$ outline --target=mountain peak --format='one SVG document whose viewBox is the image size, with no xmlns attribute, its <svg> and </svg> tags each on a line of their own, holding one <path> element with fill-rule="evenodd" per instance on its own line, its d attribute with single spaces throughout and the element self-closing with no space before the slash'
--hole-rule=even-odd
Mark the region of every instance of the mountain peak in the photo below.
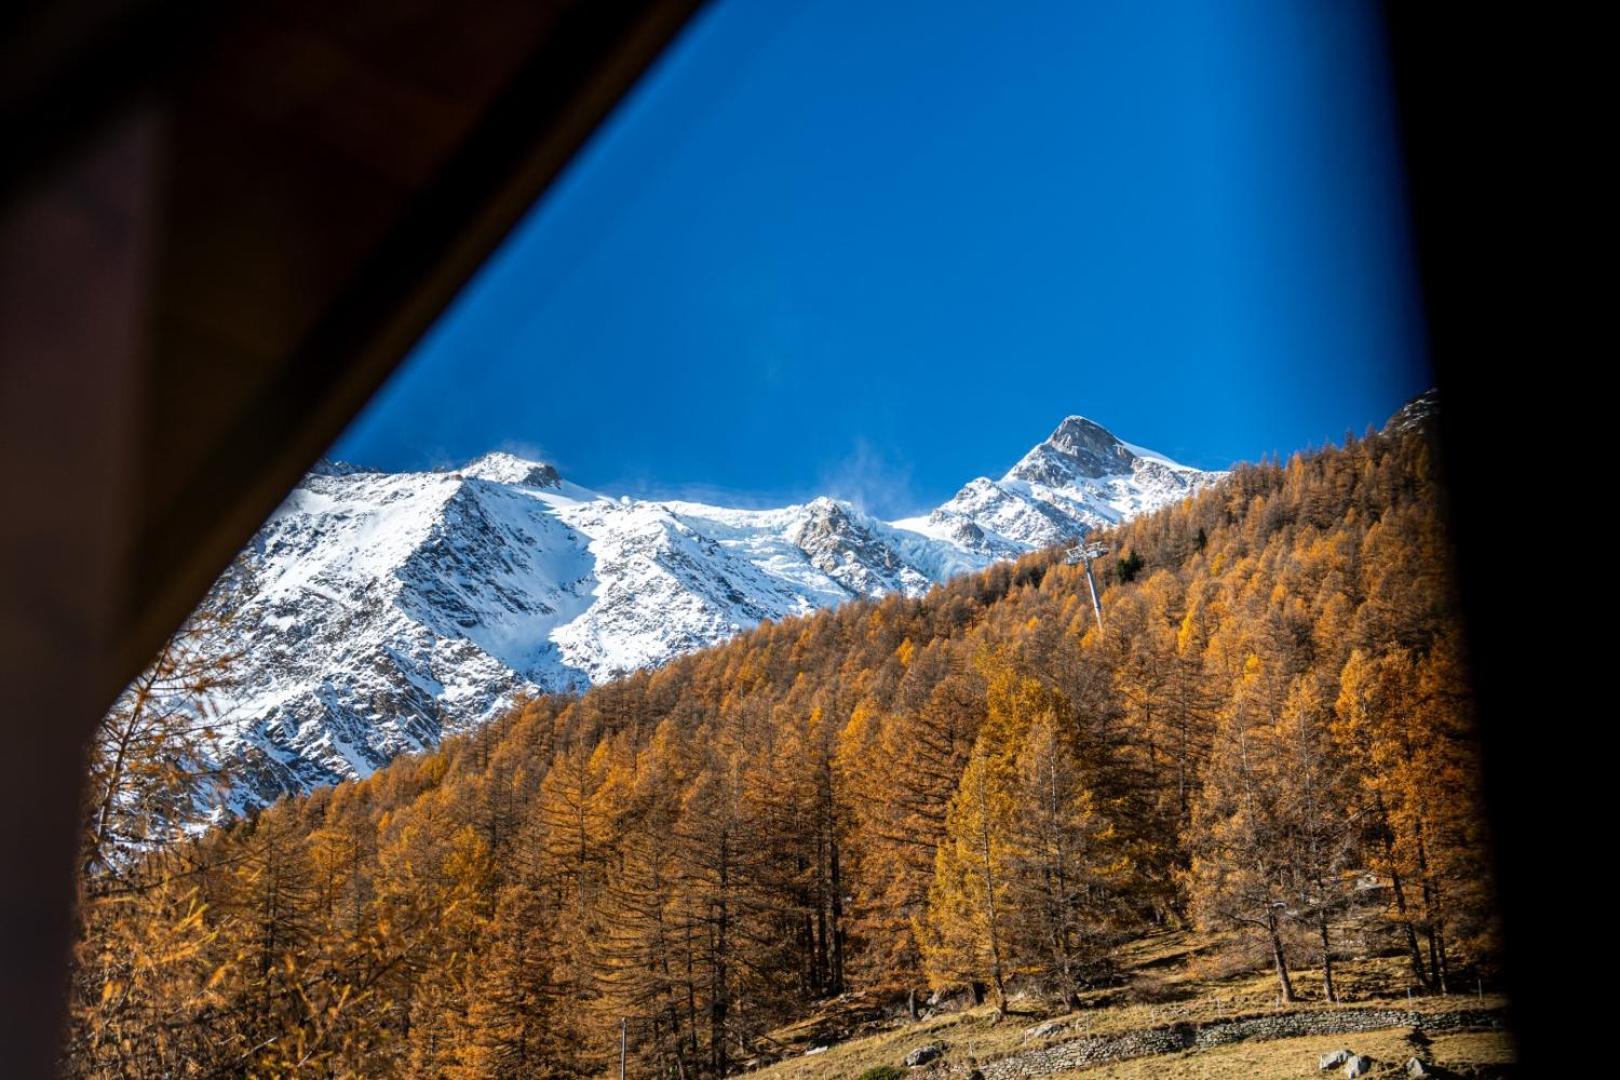
<svg viewBox="0 0 1620 1080">
<path fill-rule="evenodd" d="M 374 468 L 336 459 L 321 457 L 309 471 L 310 475 L 327 476 L 346 476 L 364 473 L 376 473 L 380 471 Z"/>
<path fill-rule="evenodd" d="M 509 452 L 496 450 L 478 457 L 453 471 L 464 477 L 481 479 L 498 483 L 537 487 L 555 488 L 560 486 L 561 478 L 555 467 L 547 463 L 530 460 Z"/>
<path fill-rule="evenodd" d="M 1082 415 L 1071 415 L 1063 420 L 1048 438 L 1034 448 L 1008 473 L 1006 478 L 1057 487 L 1072 483 L 1078 478 L 1096 479 L 1104 476 L 1130 472 L 1135 455 L 1107 429 Z"/>
<path fill-rule="evenodd" d="M 1063 419 L 1053 433 L 1052 438 L 1056 438 L 1066 429 L 1089 430 L 1094 429 L 1112 435 L 1103 426 L 1090 418 L 1080 414 L 1070 414 Z"/>
<path fill-rule="evenodd" d="M 1393 434 L 1416 430 L 1431 428 L 1439 410 L 1439 391 L 1435 388 L 1431 388 L 1410 401 L 1405 405 L 1386 422 L 1384 432 Z"/>
<path fill-rule="evenodd" d="M 1069 415 L 1054 431 L 1045 443 L 1076 457 L 1085 452 L 1113 455 L 1125 448 L 1123 442 L 1101 425 L 1081 415 Z M 1130 451 L 1125 451 L 1127 462 Z"/>
</svg>

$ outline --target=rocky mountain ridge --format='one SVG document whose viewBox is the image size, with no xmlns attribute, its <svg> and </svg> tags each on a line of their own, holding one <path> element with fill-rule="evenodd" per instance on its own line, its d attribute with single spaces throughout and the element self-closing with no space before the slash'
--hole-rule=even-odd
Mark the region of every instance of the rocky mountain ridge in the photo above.
<svg viewBox="0 0 1620 1080">
<path fill-rule="evenodd" d="M 832 497 L 766 511 L 601 495 L 570 483 L 550 464 L 496 451 L 452 470 L 395 474 L 327 461 L 312 471 L 263 527 L 214 590 L 213 606 L 230 614 L 230 648 L 242 655 L 233 687 L 214 702 L 238 781 L 229 800 L 237 810 L 324 783 L 368 774 L 397 754 L 434 746 L 444 733 L 486 721 L 522 693 L 574 690 L 714 644 L 756 624 L 889 593 L 917 595 L 951 576 L 1065 540 L 1182 498 L 1224 475 L 1190 468 L 1121 441 L 1093 421 L 1073 415 L 997 480 L 978 477 L 929 515 L 887 523 Z"/>
</svg>

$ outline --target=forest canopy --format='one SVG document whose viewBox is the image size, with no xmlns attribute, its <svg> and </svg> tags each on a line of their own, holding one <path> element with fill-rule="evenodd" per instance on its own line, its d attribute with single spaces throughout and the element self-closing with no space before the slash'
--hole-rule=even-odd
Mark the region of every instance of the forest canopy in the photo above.
<svg viewBox="0 0 1620 1080">
<path fill-rule="evenodd" d="M 1405 429 L 1250 467 L 1182 503 L 1090 537 L 1108 552 L 1095 561 L 1103 623 L 1094 616 L 1083 567 L 1050 550 L 949 582 L 920 599 L 890 598 L 760 627 L 726 644 L 573 696 L 540 697 L 430 753 L 166 845 L 152 845 L 141 820 L 183 824 L 190 742 L 208 733 L 156 699 L 114 711 L 138 737 L 97 743 L 65 1072 L 84 1077 L 278 1074 L 300 1068 L 351 1076 L 560 1077 L 599 1074 L 625 1038 L 636 1076 L 721 1077 L 764 1052 L 767 1032 L 855 987 L 912 1006 L 932 991 L 1004 1003 L 1014 988 L 1066 1001 L 1115 977 L 1114 950 L 1134 935 L 1169 925 L 1224 932 L 1250 963 L 1274 971 L 1279 999 L 1334 994 L 1333 962 L 1373 948 L 1400 953 L 1419 992 L 1488 978 L 1497 955 L 1468 676 L 1432 451 L 1423 431 Z M 146 685 L 184 696 L 226 673 L 187 670 L 183 638 Z"/>
</svg>

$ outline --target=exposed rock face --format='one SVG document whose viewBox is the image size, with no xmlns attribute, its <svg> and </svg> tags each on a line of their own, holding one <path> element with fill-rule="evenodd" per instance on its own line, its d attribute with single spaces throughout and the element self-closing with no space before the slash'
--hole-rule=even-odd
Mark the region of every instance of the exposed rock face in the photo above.
<svg viewBox="0 0 1620 1080">
<path fill-rule="evenodd" d="M 1110 474 L 1129 472 L 1135 457 L 1122 442 L 1101 426 L 1081 416 L 1071 416 L 1044 442 L 1036 447 L 1008 473 L 1009 477 L 1056 487 L 1072 484 L 1079 478 L 1096 479 Z"/>
<path fill-rule="evenodd" d="M 918 1047 L 909 1052 L 903 1060 L 905 1067 L 916 1068 L 926 1065 L 942 1056 L 947 1046 L 941 1042 L 935 1042 Z"/>
<path fill-rule="evenodd" d="M 1355 1056 L 1350 1049 L 1341 1049 L 1320 1056 L 1318 1066 L 1319 1071 L 1324 1071 L 1338 1069 Z"/>
<path fill-rule="evenodd" d="M 1395 414 L 1386 424 L 1384 430 L 1389 433 L 1395 434 L 1432 427 L 1439 410 L 1439 395 L 1437 389 L 1431 389 L 1411 401 Z"/>
<path fill-rule="evenodd" d="M 855 596 L 877 597 L 892 592 L 912 594 L 925 590 L 932 582 L 924 572 L 906 563 L 896 549 L 859 520 L 853 509 L 828 498 L 818 498 L 807 505 L 804 520 L 789 531 L 788 536 L 806 556 L 812 566 L 834 580 Z"/>
</svg>

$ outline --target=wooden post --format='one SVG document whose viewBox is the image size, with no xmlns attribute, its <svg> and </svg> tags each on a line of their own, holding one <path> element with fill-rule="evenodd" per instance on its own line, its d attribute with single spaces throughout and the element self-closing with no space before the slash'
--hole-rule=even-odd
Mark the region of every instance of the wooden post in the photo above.
<svg viewBox="0 0 1620 1080">
<path fill-rule="evenodd" d="M 619 1080 L 626 1080 L 627 1038 L 627 1019 L 621 1016 L 620 1060 L 619 1065 Z"/>
</svg>

